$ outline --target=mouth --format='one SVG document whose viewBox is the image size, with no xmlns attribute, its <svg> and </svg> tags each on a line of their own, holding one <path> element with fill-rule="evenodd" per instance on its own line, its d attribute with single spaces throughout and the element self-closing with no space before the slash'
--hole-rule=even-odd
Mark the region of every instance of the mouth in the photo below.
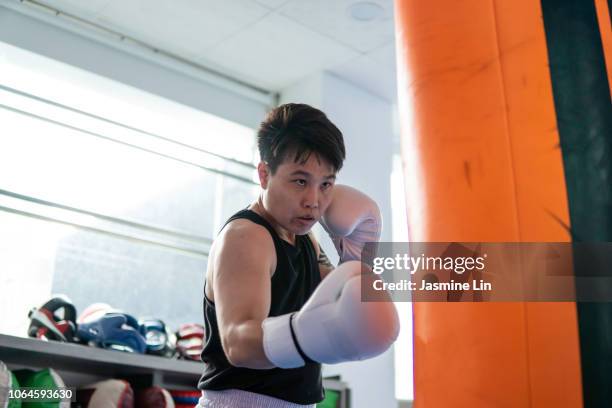
<svg viewBox="0 0 612 408">
<path fill-rule="evenodd" d="M 302 217 L 297 217 L 298 220 L 304 223 L 311 223 L 316 221 L 315 217 L 311 216 L 300 216 Z"/>
</svg>

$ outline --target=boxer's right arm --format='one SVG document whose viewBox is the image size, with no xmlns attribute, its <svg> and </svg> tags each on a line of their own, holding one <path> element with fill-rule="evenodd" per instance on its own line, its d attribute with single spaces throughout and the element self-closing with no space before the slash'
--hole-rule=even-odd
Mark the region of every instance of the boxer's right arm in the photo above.
<svg viewBox="0 0 612 408">
<path fill-rule="evenodd" d="M 263 348 L 262 322 L 268 315 L 270 307 L 271 285 L 270 277 L 275 257 L 274 245 L 269 233 L 265 229 L 249 222 L 238 220 L 230 224 L 215 244 L 214 271 L 212 282 L 216 312 L 221 340 L 224 351 L 230 363 L 235 366 L 259 369 L 273 368 L 274 366 L 266 357 Z"/>
</svg>

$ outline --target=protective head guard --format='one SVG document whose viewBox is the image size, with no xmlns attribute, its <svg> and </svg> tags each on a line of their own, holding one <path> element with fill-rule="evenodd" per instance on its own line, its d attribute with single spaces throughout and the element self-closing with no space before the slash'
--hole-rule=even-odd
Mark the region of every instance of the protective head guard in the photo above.
<svg viewBox="0 0 612 408">
<path fill-rule="evenodd" d="M 50 390 L 58 390 L 66 387 L 66 384 L 56 371 L 50 368 L 48 368 L 37 371 L 26 369 L 13 371 L 19 383 L 20 387 L 25 388 L 30 388 Z M 34 406 L 40 408 L 70 408 L 70 400 L 57 400 L 59 401 L 35 402 L 23 403 L 24 406 Z"/>
<path fill-rule="evenodd" d="M 175 408 L 174 402 L 169 392 L 165 389 L 158 386 L 153 386 L 148 388 L 136 391 L 135 404 L 135 408 Z"/>
<path fill-rule="evenodd" d="M 104 303 L 93 303 L 83 310 L 81 314 L 77 317 L 77 324 L 88 323 L 94 321 L 98 319 L 104 315 L 109 312 L 118 312 L 120 311 L 113 308 L 108 304 Z"/>
<path fill-rule="evenodd" d="M 139 320 L 139 329 L 141 334 L 145 339 L 147 346 L 147 353 L 157 355 L 168 357 L 173 357 L 176 353 L 176 338 L 173 333 L 170 332 L 163 321 L 159 319 L 146 317 Z"/>
<path fill-rule="evenodd" d="M 181 325 L 176 333 L 177 341 L 177 347 L 180 357 L 192 360 L 200 361 L 200 356 L 202 352 L 204 344 L 204 339 L 205 331 L 202 325 L 195 323 L 189 323 Z"/>
<path fill-rule="evenodd" d="M 32 308 L 28 315 L 31 321 L 28 330 L 28 336 L 46 340 L 53 340 L 67 342 L 75 342 L 74 338 L 76 331 L 76 309 L 70 300 L 65 295 L 56 295 L 39 308 Z"/>
<path fill-rule="evenodd" d="M 0 363 L 0 389 L 3 389 L 0 392 L 0 408 L 17 408 L 21 407 L 21 400 L 14 398 L 8 399 L 9 395 L 8 390 L 11 389 L 14 391 L 20 387 L 16 377 L 1 360 Z"/>
<path fill-rule="evenodd" d="M 89 408 L 134 408 L 134 391 L 128 382 L 124 380 L 110 379 L 81 387 L 76 391 L 76 401 L 79 406 Z"/>
</svg>

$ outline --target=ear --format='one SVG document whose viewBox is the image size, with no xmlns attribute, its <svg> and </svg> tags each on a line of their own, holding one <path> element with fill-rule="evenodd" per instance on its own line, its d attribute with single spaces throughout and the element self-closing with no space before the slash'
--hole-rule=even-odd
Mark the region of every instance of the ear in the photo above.
<svg viewBox="0 0 612 408">
<path fill-rule="evenodd" d="M 259 175 L 260 186 L 264 189 L 268 188 L 267 187 L 270 175 L 270 171 L 269 167 L 264 161 L 260 161 L 257 167 L 258 177 Z"/>
</svg>

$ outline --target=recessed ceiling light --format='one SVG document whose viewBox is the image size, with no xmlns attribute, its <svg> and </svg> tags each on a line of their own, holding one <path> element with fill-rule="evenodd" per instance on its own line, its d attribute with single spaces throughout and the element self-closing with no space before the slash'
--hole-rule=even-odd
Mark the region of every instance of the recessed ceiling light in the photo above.
<svg viewBox="0 0 612 408">
<path fill-rule="evenodd" d="M 361 22 L 367 22 L 375 20 L 383 16 L 385 10 L 379 4 L 367 1 L 361 1 L 353 4 L 349 6 L 348 11 L 350 16 L 355 20 Z"/>
</svg>

